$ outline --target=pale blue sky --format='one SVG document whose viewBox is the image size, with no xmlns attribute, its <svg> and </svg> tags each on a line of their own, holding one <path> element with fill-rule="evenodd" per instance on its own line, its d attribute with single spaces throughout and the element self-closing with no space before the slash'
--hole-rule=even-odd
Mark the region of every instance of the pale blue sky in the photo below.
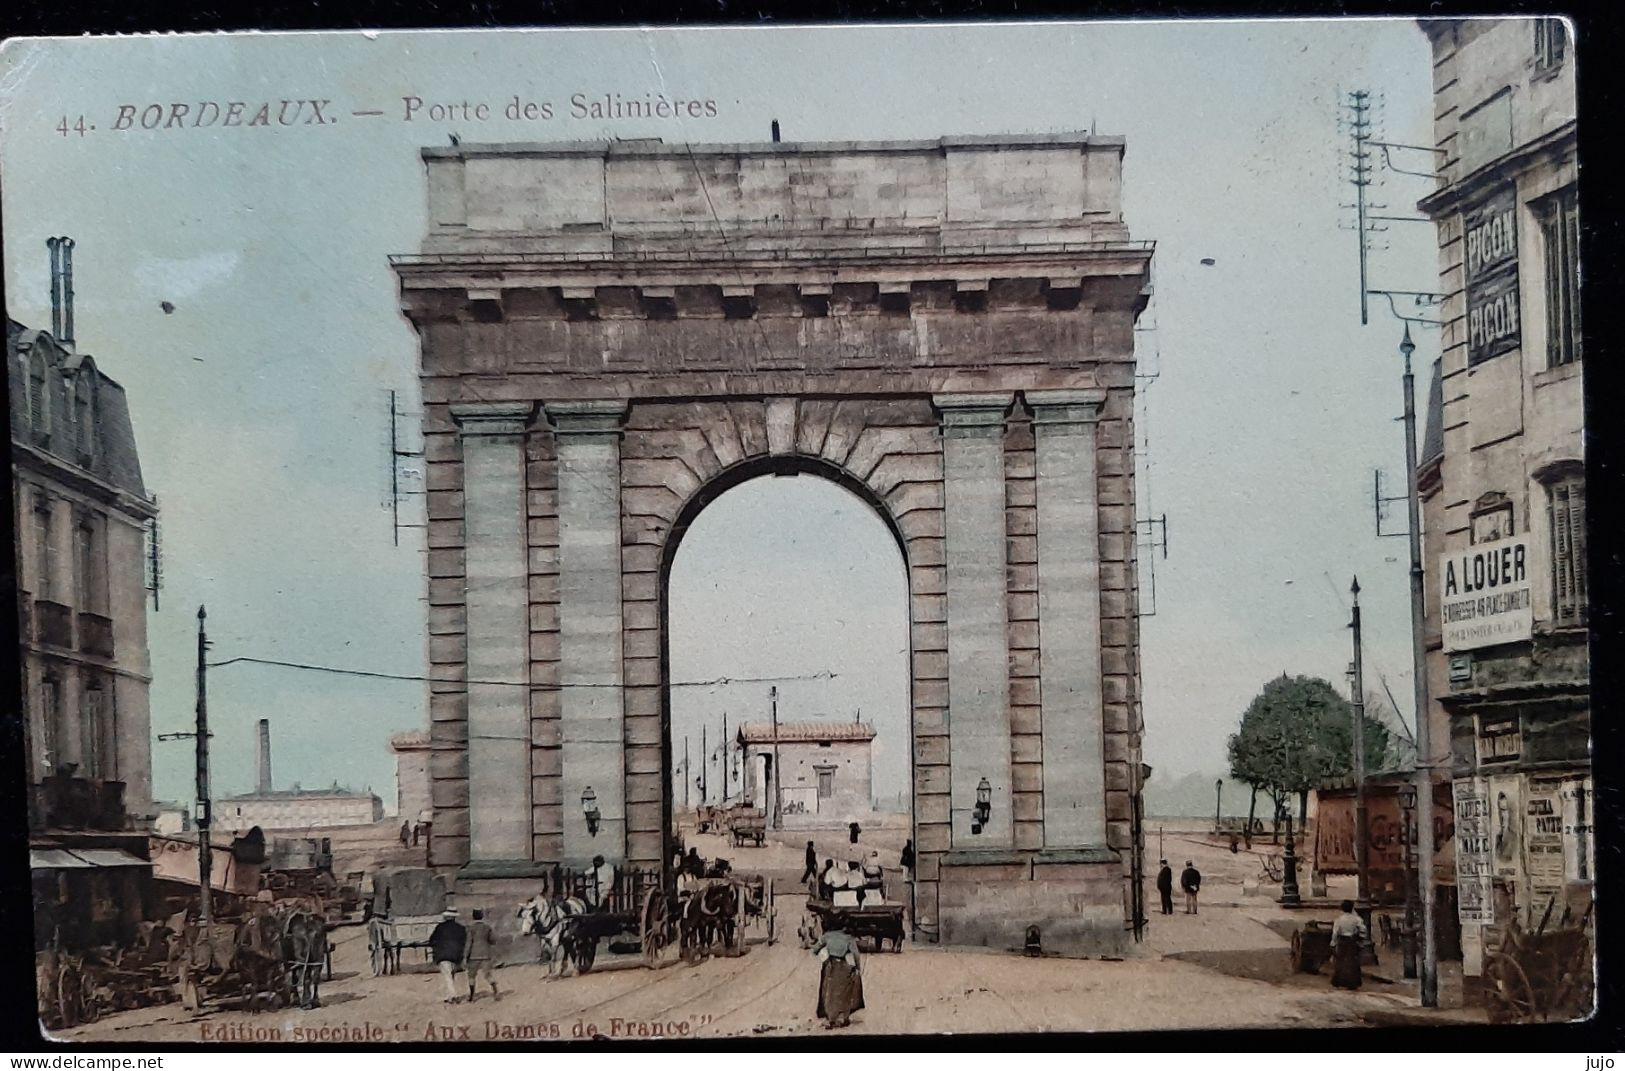
<svg viewBox="0 0 1625 1071">
<path fill-rule="evenodd" d="M 1384 21 L 350 34 L 135 38 L 6 43 L 3 77 L 5 271 L 12 316 L 48 325 L 47 235 L 75 237 L 78 340 L 127 389 L 148 485 L 161 495 L 167 564 L 162 612 L 151 616 L 153 731 L 181 730 L 191 720 L 194 609 L 207 601 L 217 658 L 247 655 L 413 674 L 424 665 L 421 546 L 408 537 L 397 550 L 381 500 L 387 481 L 385 391 L 415 391 L 416 338 L 398 311 L 388 254 L 415 250 L 425 226 L 421 144 L 659 136 L 671 141 L 760 141 L 777 118 L 788 141 L 1086 130 L 1125 136 L 1124 210 L 1135 237 L 1157 241 L 1155 332 L 1141 332 L 1142 360 L 1162 373 L 1146 397 L 1142 509 L 1169 516 L 1170 558 L 1157 561 L 1157 614 L 1143 621 L 1147 761 L 1170 774 L 1221 767 L 1223 740 L 1261 681 L 1284 670 L 1340 678 L 1348 657 L 1345 598 L 1350 573 L 1361 574 L 1371 666 L 1409 706 L 1405 542 L 1372 536 L 1371 469 L 1402 475 L 1396 323 L 1384 313 L 1358 325 L 1355 239 L 1340 224 L 1338 90 L 1361 86 L 1384 93 L 1381 132 L 1395 142 L 1429 143 L 1430 53 L 1414 22 Z M 738 676 L 783 672 L 783 650 L 798 652 L 796 671 L 834 669 L 841 684 L 785 690 L 787 715 L 897 710 L 902 659 L 882 639 L 902 619 L 900 568 L 882 527 L 853 500 L 783 480 L 736 490 L 698 524 L 682 551 L 674 609 L 708 622 L 674 645 L 674 666 Z M 393 796 L 388 734 L 423 722 L 420 686 L 235 666 L 210 679 L 219 790 L 251 788 L 253 720 L 272 718 L 278 784 L 343 782 Z M 112 132 L 121 103 L 330 97 L 336 125 Z M 575 93 L 716 99 L 718 116 L 703 120 L 573 120 L 567 100 Z M 1431 290 L 1437 276 L 1431 227 L 1397 223 L 1376 259 L 1379 286 Z M 401 96 L 492 104 L 492 120 L 403 121 Z M 190 796 L 188 748 L 156 744 L 158 794 Z M 553 122 L 506 121 L 500 108 L 513 96 L 555 102 Z M 1379 193 L 1401 215 L 1424 189 L 1392 178 Z M 764 586 L 773 581 L 777 637 L 763 639 Z M 1421 334 L 1419 371 L 1436 355 L 1436 333 Z M 877 792 L 902 788 L 896 754 Z M 897 598 L 871 599 L 895 570 Z M 829 551 L 861 546 L 861 563 Z"/>
</svg>

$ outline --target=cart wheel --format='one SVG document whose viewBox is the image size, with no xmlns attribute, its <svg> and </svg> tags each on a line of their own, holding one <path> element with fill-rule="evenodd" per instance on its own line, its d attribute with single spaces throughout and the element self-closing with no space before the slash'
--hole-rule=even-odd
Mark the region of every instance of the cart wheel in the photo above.
<svg viewBox="0 0 1625 1071">
<path fill-rule="evenodd" d="M 1272 882 L 1280 882 L 1284 876 L 1284 870 L 1281 855 L 1272 855 L 1264 858 L 1262 863 L 1265 874 Z"/>
<path fill-rule="evenodd" d="M 79 994 L 77 972 L 73 970 L 71 963 L 65 956 L 58 969 L 56 983 L 57 1011 L 63 1027 L 67 1029 L 80 1024 L 78 1002 Z"/>
<path fill-rule="evenodd" d="M 1496 954 L 1485 965 L 1484 975 L 1491 1022 L 1514 1022 L 1529 1021 L 1537 1017 L 1537 1008 L 1534 993 L 1526 974 L 1514 959 L 1504 954 Z"/>
<path fill-rule="evenodd" d="M 657 967 L 662 956 L 670 942 L 668 904 L 663 890 L 657 888 L 649 891 L 646 895 L 641 915 L 641 933 L 643 957 L 646 967 Z"/>
<path fill-rule="evenodd" d="M 598 938 L 589 938 L 580 945 L 576 963 L 578 975 L 584 975 L 591 970 L 595 961 L 598 942 Z"/>
</svg>

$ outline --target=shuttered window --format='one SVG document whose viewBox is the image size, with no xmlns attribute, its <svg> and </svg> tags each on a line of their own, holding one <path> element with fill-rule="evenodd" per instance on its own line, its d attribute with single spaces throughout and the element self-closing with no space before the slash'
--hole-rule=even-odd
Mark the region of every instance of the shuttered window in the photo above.
<svg viewBox="0 0 1625 1071">
<path fill-rule="evenodd" d="M 93 685 L 84 689 L 81 702 L 81 767 L 79 772 L 84 776 L 95 778 L 105 778 L 104 751 L 104 715 L 103 690 L 98 686 Z"/>
<path fill-rule="evenodd" d="M 34 535 L 36 554 L 36 598 L 47 601 L 56 601 L 56 550 L 53 536 L 52 507 L 50 502 L 42 496 L 40 492 L 36 492 L 37 500 L 34 512 Z"/>
<path fill-rule="evenodd" d="M 47 402 L 47 373 L 45 356 L 36 350 L 30 361 L 30 375 L 29 398 L 32 429 L 34 440 L 42 445 L 49 445 L 50 420 Z"/>
<path fill-rule="evenodd" d="M 1553 607 L 1555 624 L 1564 625 L 1584 624 L 1587 612 L 1586 539 L 1583 477 L 1576 475 L 1559 479 L 1549 486 L 1549 511 L 1551 525 L 1554 594 Z"/>
<path fill-rule="evenodd" d="M 52 677 L 45 677 L 42 682 L 41 709 L 42 749 L 45 762 L 50 766 L 53 772 L 59 764 L 58 750 L 61 730 L 61 709 L 62 685 L 59 679 Z"/>
<path fill-rule="evenodd" d="M 1560 20 L 1553 18 L 1540 18 L 1535 21 L 1534 28 L 1535 40 L 1534 47 L 1536 71 L 1552 70 L 1560 66 L 1566 53 L 1567 37 L 1566 29 Z"/>
<path fill-rule="evenodd" d="M 1548 198 L 1539 208 L 1544 257 L 1548 364 L 1554 368 L 1580 359 L 1579 257 L 1578 213 L 1576 191 L 1571 188 Z"/>
</svg>

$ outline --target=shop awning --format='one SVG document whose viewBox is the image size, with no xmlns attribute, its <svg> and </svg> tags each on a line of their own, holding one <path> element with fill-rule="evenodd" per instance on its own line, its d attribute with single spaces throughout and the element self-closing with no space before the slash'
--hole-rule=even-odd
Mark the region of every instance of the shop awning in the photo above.
<svg viewBox="0 0 1625 1071">
<path fill-rule="evenodd" d="M 83 848 L 79 849 L 31 849 L 30 854 L 31 869 L 40 870 L 81 869 L 127 867 L 152 867 L 151 863 L 123 850 L 102 848 Z"/>
</svg>

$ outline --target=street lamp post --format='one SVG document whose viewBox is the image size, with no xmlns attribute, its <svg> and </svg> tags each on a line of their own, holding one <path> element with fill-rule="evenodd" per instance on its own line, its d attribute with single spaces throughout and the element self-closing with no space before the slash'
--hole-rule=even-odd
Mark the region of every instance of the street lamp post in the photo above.
<svg viewBox="0 0 1625 1071">
<path fill-rule="evenodd" d="M 1415 727 L 1417 756 L 1415 774 L 1418 890 L 1422 919 L 1423 950 L 1419 990 L 1420 1004 L 1425 1007 L 1438 1006 L 1436 933 L 1434 914 L 1434 858 L 1432 752 L 1429 728 L 1429 701 L 1424 634 L 1425 616 L 1421 546 L 1421 527 L 1417 459 L 1414 383 L 1411 360 L 1415 348 L 1407 325 L 1399 348 L 1404 360 L 1403 387 L 1403 411 L 1407 472 Z"/>
<path fill-rule="evenodd" d="M 1301 905 L 1301 897 L 1297 879 L 1297 861 L 1291 811 L 1289 805 L 1285 812 L 1286 843 L 1283 855 L 1283 871 L 1282 894 L 1279 901 L 1283 906 L 1295 907 Z"/>
<path fill-rule="evenodd" d="M 1357 878 L 1356 911 L 1366 926 L 1367 946 L 1361 955 L 1375 961 L 1375 948 L 1371 941 L 1371 910 L 1368 861 L 1368 825 L 1365 776 L 1365 710 L 1363 680 L 1363 656 L 1361 614 L 1358 598 L 1360 588 L 1356 576 L 1351 583 L 1352 608 L 1350 627 L 1352 632 L 1353 658 L 1350 668 L 1351 681 L 1352 735 L 1352 761 L 1354 785 L 1355 823 L 1354 849 Z"/>
<path fill-rule="evenodd" d="M 1222 792 L 1223 778 L 1218 778 L 1215 783 L 1216 794 L 1215 831 L 1216 835 L 1222 832 Z"/>
</svg>

